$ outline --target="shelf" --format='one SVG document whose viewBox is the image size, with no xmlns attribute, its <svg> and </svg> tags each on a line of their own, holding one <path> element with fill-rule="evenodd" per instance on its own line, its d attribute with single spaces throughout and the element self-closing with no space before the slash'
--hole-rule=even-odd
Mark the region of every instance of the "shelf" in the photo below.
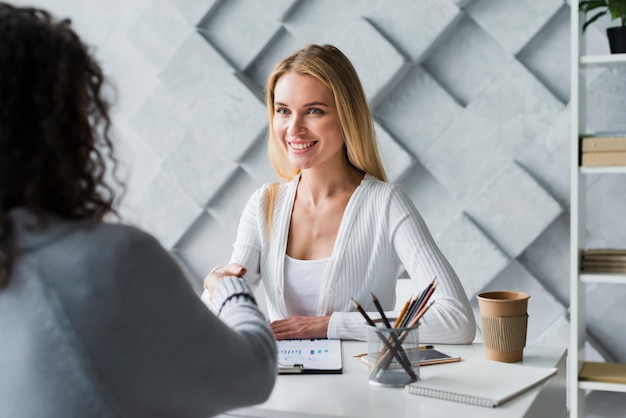
<svg viewBox="0 0 626 418">
<path fill-rule="evenodd" d="M 590 167 L 584 166 L 586 167 L 580 167 L 579 170 L 581 174 L 626 174 L 626 166 L 608 166 L 594 167 Z"/>
<path fill-rule="evenodd" d="M 595 283 L 618 284 L 626 284 L 626 274 L 620 273 L 603 273 L 585 272 L 579 274 L 579 281 L 587 283 Z"/>
<path fill-rule="evenodd" d="M 583 381 L 579 381 L 578 389 L 589 390 L 609 391 L 614 392 L 626 392 L 626 384 L 620 384 L 599 382 Z"/>
<path fill-rule="evenodd" d="M 622 65 L 626 66 L 626 53 L 622 53 L 620 54 L 598 55 L 588 55 L 580 57 L 580 63 L 581 67 L 593 68 L 594 67 L 612 67 L 618 65 Z"/>
<path fill-rule="evenodd" d="M 587 312 L 589 308 L 587 297 L 590 285 L 600 284 L 619 285 L 626 284 L 626 273 L 579 270 L 583 265 L 582 253 L 588 245 L 587 225 L 588 217 L 586 211 L 588 175 L 626 174 L 626 166 L 581 166 L 583 145 L 582 136 L 626 136 L 626 132 L 605 132 L 601 134 L 585 132 L 589 121 L 587 97 L 590 87 L 589 77 L 598 72 L 620 70 L 626 69 L 626 53 L 617 54 L 587 55 L 584 52 L 587 40 L 581 30 L 581 18 L 584 14 L 579 11 L 580 1 L 571 1 L 570 6 L 571 66 L 570 89 L 571 97 L 570 104 L 572 128 L 570 132 L 571 145 L 570 156 L 570 270 L 570 328 L 568 358 L 568 383 L 569 416 L 573 418 L 584 417 L 586 391 L 626 392 L 626 364 L 586 361 L 588 337 L 587 332 Z M 601 162 L 623 163 L 612 157 Z M 602 161 L 592 157 L 589 163 Z M 585 263 L 586 267 L 593 266 L 593 263 Z M 616 178 L 612 181 L 622 181 Z"/>
</svg>

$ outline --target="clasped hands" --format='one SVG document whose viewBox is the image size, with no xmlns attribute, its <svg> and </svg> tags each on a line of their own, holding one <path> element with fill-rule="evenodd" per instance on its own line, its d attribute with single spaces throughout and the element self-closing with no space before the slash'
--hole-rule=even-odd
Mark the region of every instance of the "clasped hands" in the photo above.
<svg viewBox="0 0 626 418">
<path fill-rule="evenodd" d="M 327 332 L 330 316 L 293 316 L 291 317 L 271 322 L 270 327 L 274 335 L 277 340 L 290 339 L 327 338 Z M 246 274 L 246 269 L 239 264 L 233 263 L 213 269 L 204 279 L 204 288 L 208 290 L 211 294 L 219 282 L 226 276 L 234 276 L 242 278 Z"/>
</svg>

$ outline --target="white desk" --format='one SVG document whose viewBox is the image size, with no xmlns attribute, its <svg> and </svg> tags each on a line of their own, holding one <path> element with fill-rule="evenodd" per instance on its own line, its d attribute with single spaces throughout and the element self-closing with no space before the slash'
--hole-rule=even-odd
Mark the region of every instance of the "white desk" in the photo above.
<svg viewBox="0 0 626 418">
<path fill-rule="evenodd" d="M 553 417 L 558 418 L 567 416 L 566 397 L 566 350 L 562 348 L 525 347 L 523 364 L 540 367 L 557 367 L 557 374 L 539 386 L 496 408 L 488 408 L 435 399 L 404 393 L 403 388 L 382 388 L 369 385 L 367 366 L 352 356 L 367 351 L 365 342 L 342 341 L 343 375 L 280 375 L 269 399 L 264 403 L 253 407 L 243 408 L 228 412 L 220 417 L 288 418 L 295 417 L 305 418 L 322 417 L 381 418 L 489 417 Z M 481 344 L 467 345 L 436 345 L 437 349 L 448 354 L 459 355 L 464 359 L 484 356 Z M 420 376 L 425 377 L 435 375 L 454 365 L 453 363 L 420 367 Z"/>
</svg>

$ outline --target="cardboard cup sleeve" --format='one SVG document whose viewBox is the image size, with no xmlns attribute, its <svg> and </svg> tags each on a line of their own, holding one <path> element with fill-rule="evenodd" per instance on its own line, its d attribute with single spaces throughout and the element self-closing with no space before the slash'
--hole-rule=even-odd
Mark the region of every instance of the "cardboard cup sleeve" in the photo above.
<svg viewBox="0 0 626 418">
<path fill-rule="evenodd" d="M 500 317 L 495 317 L 481 316 L 481 322 L 483 330 L 483 343 L 486 349 L 501 352 L 510 352 L 522 350 L 526 344 L 526 334 L 528 318 L 528 313 L 520 316 Z"/>
</svg>

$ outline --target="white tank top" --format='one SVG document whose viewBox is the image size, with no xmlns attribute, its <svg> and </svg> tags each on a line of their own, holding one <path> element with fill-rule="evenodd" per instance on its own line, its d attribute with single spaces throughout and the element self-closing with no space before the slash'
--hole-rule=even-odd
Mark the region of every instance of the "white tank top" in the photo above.
<svg viewBox="0 0 626 418">
<path fill-rule="evenodd" d="M 285 255 L 284 288 L 285 301 L 288 313 L 291 316 L 295 315 L 308 316 L 317 316 L 321 285 L 325 272 L 330 257 L 322 259 L 312 260 L 300 260 Z"/>
</svg>

